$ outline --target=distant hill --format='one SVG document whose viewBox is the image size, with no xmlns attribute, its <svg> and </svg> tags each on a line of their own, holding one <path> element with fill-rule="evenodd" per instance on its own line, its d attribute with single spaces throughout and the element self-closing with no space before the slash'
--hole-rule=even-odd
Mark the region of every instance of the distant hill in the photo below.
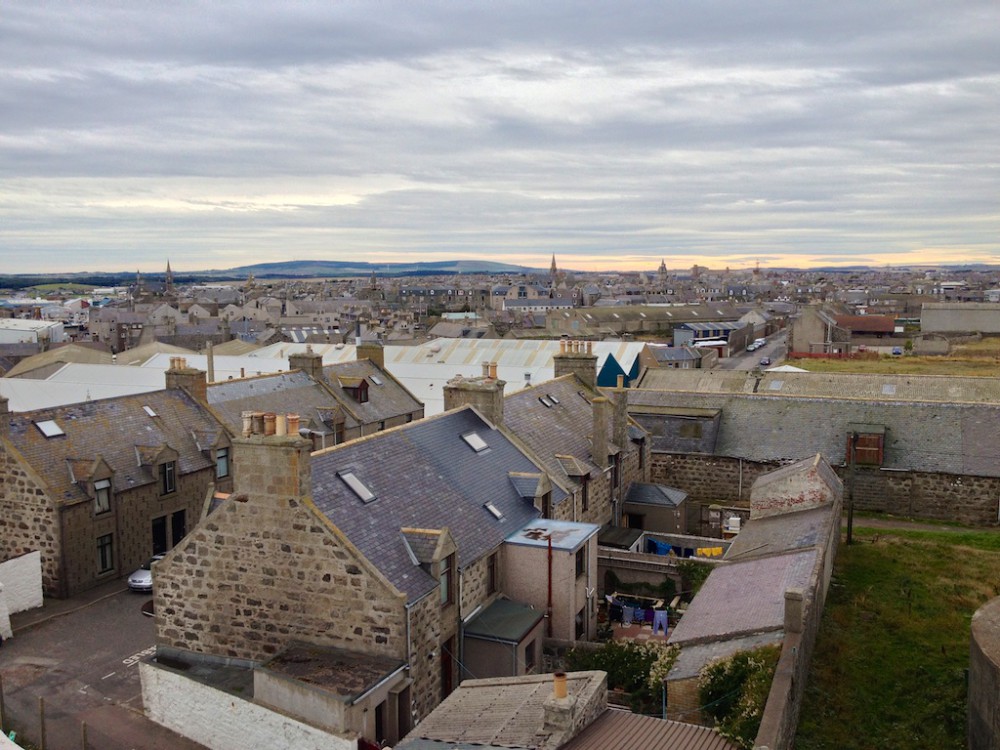
<svg viewBox="0 0 1000 750">
<path fill-rule="evenodd" d="M 215 269 L 193 273 L 188 275 L 227 277 L 244 277 L 252 273 L 256 278 L 281 277 L 316 277 L 367 276 L 374 272 L 379 276 L 403 276 L 490 273 L 540 273 L 544 270 L 485 260 L 467 260 L 403 263 L 372 263 L 361 261 L 308 261 L 302 260 L 254 264 L 226 269 Z"/>
</svg>

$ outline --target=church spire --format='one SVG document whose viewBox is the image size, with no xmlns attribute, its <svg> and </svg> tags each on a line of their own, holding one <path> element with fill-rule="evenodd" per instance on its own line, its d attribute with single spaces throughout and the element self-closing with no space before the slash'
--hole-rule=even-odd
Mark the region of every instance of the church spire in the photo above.
<svg viewBox="0 0 1000 750">
<path fill-rule="evenodd" d="M 167 261 L 165 277 L 165 288 L 167 292 L 173 292 L 173 285 L 174 281 L 169 259 Z"/>
</svg>

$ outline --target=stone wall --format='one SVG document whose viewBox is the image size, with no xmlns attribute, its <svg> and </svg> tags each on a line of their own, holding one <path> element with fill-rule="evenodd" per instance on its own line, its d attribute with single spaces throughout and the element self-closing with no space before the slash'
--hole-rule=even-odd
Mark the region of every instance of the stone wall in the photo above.
<svg viewBox="0 0 1000 750">
<path fill-rule="evenodd" d="M 146 717 L 191 740 L 214 750 L 267 750 L 293 747 L 297 750 L 356 750 L 358 745 L 356 737 L 339 735 L 321 730 L 254 703 L 240 696 L 204 685 L 161 665 L 143 663 L 139 665 L 142 687 L 142 699 Z"/>
<path fill-rule="evenodd" d="M 259 661 L 273 655 L 293 640 L 406 659 L 406 629 L 403 599 L 308 501 L 254 497 L 245 502 L 231 500 L 188 535 L 185 541 L 156 566 L 154 585 L 158 644 L 204 653 Z"/>
<path fill-rule="evenodd" d="M 859 467 L 855 469 L 854 492 L 856 509 L 981 526 L 998 526 L 998 506 L 1000 495 L 1000 478 L 883 470 Z M 779 466 L 778 462 L 756 462 L 719 456 L 654 452 L 652 458 L 652 481 L 678 488 L 688 493 L 688 503 L 740 503 L 748 500 L 751 486 L 755 479 Z M 833 466 L 834 470 L 844 483 L 845 502 L 851 491 L 851 481 L 847 467 Z M 688 522 L 697 526 L 699 514 L 691 511 Z M 697 528 L 688 528 L 694 534 Z"/>
<path fill-rule="evenodd" d="M 840 542 L 840 527 L 841 505 L 838 499 L 831 510 L 830 525 L 827 529 L 825 544 L 819 548 L 816 563 L 807 586 L 800 592 L 786 591 L 785 626 L 781 652 L 755 743 L 755 748 L 766 748 L 770 750 L 793 750 L 800 710 L 808 679 L 808 674 L 832 575 L 834 562 Z"/>
<path fill-rule="evenodd" d="M 5 442 L 0 451 L 0 561 L 36 551 L 40 553 L 42 566 L 42 580 L 45 591 L 53 595 L 59 594 L 59 569 L 61 552 L 59 529 L 59 515 L 49 500 L 41 480 L 19 463 L 13 450 Z"/>
<path fill-rule="evenodd" d="M 36 608 L 43 606 L 42 571 L 41 554 L 36 551 L 0 563 L 0 582 L 3 586 L 7 610 L 11 614 Z"/>
<path fill-rule="evenodd" d="M 442 687 L 442 663 L 444 657 L 449 657 L 453 687 L 458 685 L 458 660 L 459 656 L 457 606 L 442 608 L 437 593 L 434 592 L 409 607 L 410 629 L 410 675 L 413 680 L 411 692 L 413 703 L 412 719 L 417 723 L 428 715 L 445 697 Z M 454 650 L 450 655 L 444 647 L 450 638 L 455 638 L 452 642 Z"/>
<path fill-rule="evenodd" d="M 981 607 L 972 617 L 969 678 L 968 741 L 969 750 L 1000 750 L 1000 598 L 995 598 Z"/>
<path fill-rule="evenodd" d="M 501 544 L 501 547 L 466 566 L 460 571 L 461 615 L 464 618 L 468 616 L 479 606 L 484 604 L 503 589 L 503 548 Z M 491 593 L 488 589 L 488 562 L 490 557 L 496 555 L 496 590 Z"/>
</svg>

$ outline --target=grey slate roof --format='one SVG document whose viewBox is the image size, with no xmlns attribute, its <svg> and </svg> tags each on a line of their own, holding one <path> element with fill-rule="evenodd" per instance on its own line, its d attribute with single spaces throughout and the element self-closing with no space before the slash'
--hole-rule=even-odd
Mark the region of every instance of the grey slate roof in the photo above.
<svg viewBox="0 0 1000 750">
<path fill-rule="evenodd" d="M 628 503 L 663 506 L 675 508 L 687 498 L 687 494 L 681 490 L 663 485 L 648 483 L 632 482 L 624 501 Z"/>
<path fill-rule="evenodd" d="M 295 371 L 263 375 L 213 383 L 207 387 L 208 404 L 234 435 L 242 431 L 242 412 L 248 410 L 298 414 L 302 417 L 304 426 L 311 422 L 322 422 L 321 409 L 336 410 L 341 406 L 337 398 L 302 371 Z M 346 426 L 352 427 L 358 424 L 347 413 Z"/>
<path fill-rule="evenodd" d="M 539 515 L 531 503 L 520 497 L 508 477 L 509 472 L 538 472 L 539 468 L 500 431 L 491 427 L 469 406 L 312 454 L 312 495 L 317 506 L 388 579 L 412 601 L 435 590 L 438 580 L 412 562 L 401 537 L 401 528 L 448 529 L 457 544 L 459 567 L 465 567 L 502 543 L 504 538 Z M 365 505 L 336 473 L 349 470 L 378 497 Z M 478 453 L 468 446 L 461 435 L 474 430 L 490 448 Z M 499 520 L 483 505 L 490 501 L 503 515 Z M 553 487 L 553 499 L 562 498 L 561 491 Z"/>
<path fill-rule="evenodd" d="M 593 407 L 590 402 L 598 394 L 587 388 L 572 374 L 518 391 L 504 399 L 504 425 L 538 457 L 551 477 L 564 487 L 574 486 L 578 480 L 566 471 L 587 471 L 592 478 L 600 475 L 601 469 L 592 461 L 590 437 L 593 431 Z M 539 400 L 543 396 L 555 396 L 559 403 L 546 408 Z M 559 456 L 571 456 L 581 468 L 575 469 L 572 462 L 561 461 Z M 611 447 L 613 426 L 609 418 L 608 442 Z"/>
<path fill-rule="evenodd" d="M 824 539 L 829 538 L 831 527 L 840 523 L 840 515 L 834 513 L 835 505 L 831 503 L 818 508 L 784 513 L 755 519 L 744 525 L 739 534 L 733 539 L 725 557 L 726 561 L 741 560 L 807 549 L 822 544 Z"/>
<path fill-rule="evenodd" d="M 389 373 L 367 359 L 330 364 L 323 368 L 323 375 L 328 386 L 338 397 L 349 411 L 363 424 L 372 424 L 423 409 L 423 404 Z M 339 385 L 339 378 L 365 378 L 368 382 L 368 402 L 359 403 Z M 382 383 L 377 384 L 373 376 Z"/>
<path fill-rule="evenodd" d="M 46 482 L 56 504 L 67 504 L 90 499 L 84 489 L 73 481 L 71 471 L 102 457 L 114 471 L 113 488 L 115 493 L 158 481 L 157 467 L 139 463 L 139 454 L 154 455 L 165 445 L 177 451 L 177 474 L 183 475 L 213 466 L 215 462 L 199 449 L 195 435 L 219 434 L 222 428 L 202 406 L 180 389 L 164 390 L 18 413 L 10 415 L 10 440 L 31 466 Z M 35 424 L 48 420 L 54 420 L 65 434 L 46 438 Z M 157 416 L 150 416 L 143 406 L 148 406 Z"/>
<path fill-rule="evenodd" d="M 993 439 L 1000 431 L 1000 404 L 913 402 L 843 398 L 810 398 L 755 394 L 696 393 L 631 389 L 629 393 L 630 410 L 642 411 L 643 407 L 722 409 L 714 453 L 720 455 L 760 461 L 801 459 L 818 452 L 832 465 L 845 464 L 849 425 L 856 422 L 886 426 L 884 468 L 1000 477 L 1000 442 Z"/>
<path fill-rule="evenodd" d="M 689 645 L 680 650 L 676 661 L 669 672 L 668 680 L 677 680 L 697 677 L 704 666 L 714 661 L 725 658 L 742 651 L 753 650 L 762 646 L 782 643 L 784 636 L 783 631 L 774 631 L 720 641 Z"/>
<path fill-rule="evenodd" d="M 717 640 L 784 628 L 785 591 L 790 588 L 805 588 L 817 560 L 816 550 L 809 550 L 771 557 L 759 558 L 717 566 L 707 578 L 668 640 L 669 643 L 683 644 L 690 642 Z M 747 596 L 748 591 L 755 592 L 753 596 Z"/>
<path fill-rule="evenodd" d="M 767 372 L 756 375 L 742 371 L 704 370 L 671 370 L 649 369 L 643 375 L 639 387 L 649 390 L 749 393 L 822 398 L 843 398 L 884 401 L 1000 404 L 1000 377 L 971 377 L 857 373 Z"/>
</svg>

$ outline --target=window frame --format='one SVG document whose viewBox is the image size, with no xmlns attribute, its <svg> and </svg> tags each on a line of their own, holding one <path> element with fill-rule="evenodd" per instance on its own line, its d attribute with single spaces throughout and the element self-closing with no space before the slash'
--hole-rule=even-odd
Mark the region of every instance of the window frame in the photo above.
<svg viewBox="0 0 1000 750">
<path fill-rule="evenodd" d="M 498 552 L 493 552 L 487 557 L 486 572 L 486 581 L 487 595 L 491 595 L 497 593 L 499 589 L 499 569 Z"/>
<path fill-rule="evenodd" d="M 576 552 L 575 566 L 576 572 L 575 578 L 578 579 L 586 573 L 586 552 L 587 548 L 585 545 Z"/>
<path fill-rule="evenodd" d="M 109 478 L 94 480 L 93 486 L 94 498 L 94 511 L 95 515 L 102 515 L 111 511 L 112 491 L 112 484 Z"/>
<path fill-rule="evenodd" d="M 231 475 L 230 452 L 229 446 L 216 448 L 215 455 L 215 479 L 221 479 L 227 478 Z"/>
<path fill-rule="evenodd" d="M 115 568 L 114 559 L 114 537 L 113 533 L 108 533 L 97 537 L 97 552 L 98 574 L 101 575 L 114 572 Z"/>
<path fill-rule="evenodd" d="M 455 577 L 456 573 L 455 566 L 455 553 L 452 553 L 440 561 L 439 577 L 439 595 L 440 603 L 442 608 L 450 606 L 455 603 Z"/>
<path fill-rule="evenodd" d="M 159 465 L 159 484 L 160 496 L 172 494 L 177 491 L 177 472 L 176 461 L 165 461 Z"/>
</svg>

